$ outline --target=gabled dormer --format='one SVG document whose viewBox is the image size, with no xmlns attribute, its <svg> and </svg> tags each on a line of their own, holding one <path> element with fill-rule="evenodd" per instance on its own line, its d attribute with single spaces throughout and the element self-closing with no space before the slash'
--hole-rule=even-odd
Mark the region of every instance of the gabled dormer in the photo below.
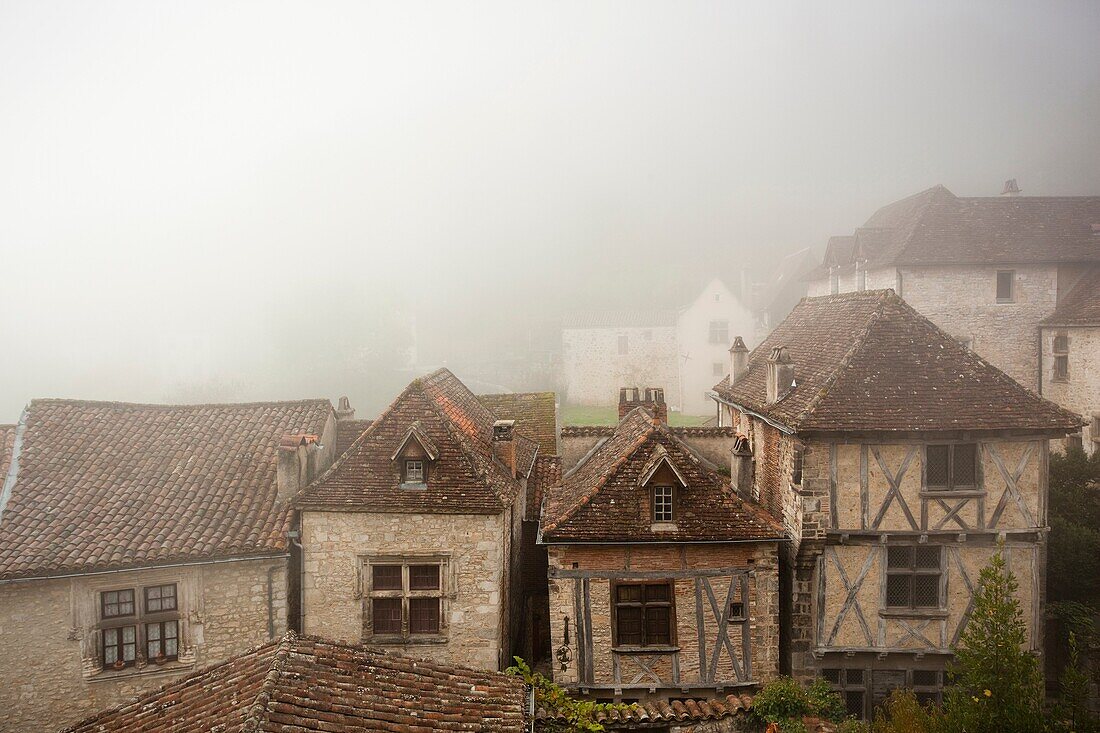
<svg viewBox="0 0 1100 733">
<path fill-rule="evenodd" d="M 643 501 L 643 506 L 647 506 L 648 510 L 647 514 L 653 531 L 676 530 L 678 495 L 681 490 L 687 488 L 688 482 L 683 473 L 672 460 L 664 446 L 659 444 L 645 464 L 639 477 L 639 488 L 647 494 L 648 504 Z"/>
<path fill-rule="evenodd" d="M 402 488 L 426 488 L 432 464 L 439 458 L 438 448 L 428 436 L 419 421 L 415 421 L 406 431 L 391 458 L 399 475 Z"/>
</svg>

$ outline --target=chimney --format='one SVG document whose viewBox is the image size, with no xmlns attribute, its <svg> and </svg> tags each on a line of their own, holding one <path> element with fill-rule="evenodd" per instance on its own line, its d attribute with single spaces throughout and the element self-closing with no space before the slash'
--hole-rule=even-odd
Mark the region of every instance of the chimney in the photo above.
<svg viewBox="0 0 1100 733">
<path fill-rule="evenodd" d="M 796 384 L 794 364 L 786 347 L 778 346 L 773 348 L 767 359 L 767 371 L 766 404 L 773 404 L 784 398 Z"/>
<path fill-rule="evenodd" d="M 646 408 L 658 420 L 663 423 L 667 423 L 667 405 L 665 401 L 663 388 L 648 387 L 643 390 L 636 387 L 620 387 L 618 412 L 620 421 L 629 412 L 639 406 Z"/>
<path fill-rule="evenodd" d="M 1012 197 L 1019 196 L 1021 192 L 1016 179 L 1009 179 L 1005 181 L 1003 189 L 1000 195 L 1003 196 L 1010 196 Z"/>
<path fill-rule="evenodd" d="M 747 437 L 739 435 L 736 439 L 731 454 L 731 482 L 734 489 L 744 495 L 750 495 L 753 487 L 753 454 Z"/>
<path fill-rule="evenodd" d="M 355 409 L 350 406 L 350 402 L 347 396 L 339 397 L 338 406 L 335 411 L 335 416 L 338 421 L 350 420 L 354 419 Z"/>
<path fill-rule="evenodd" d="M 730 356 L 730 384 L 732 385 L 748 372 L 748 360 L 749 352 L 741 336 L 736 336 L 729 350 Z"/>
<path fill-rule="evenodd" d="M 494 455 L 508 468 L 512 477 L 516 478 L 516 460 L 514 434 L 515 420 L 496 420 L 493 425 L 492 446 Z"/>
<path fill-rule="evenodd" d="M 277 453 L 277 501 L 283 501 L 292 497 L 308 484 L 313 477 L 311 469 L 317 464 L 316 460 L 310 460 L 320 447 L 317 435 L 303 434 L 286 434 L 280 441 Z"/>
</svg>

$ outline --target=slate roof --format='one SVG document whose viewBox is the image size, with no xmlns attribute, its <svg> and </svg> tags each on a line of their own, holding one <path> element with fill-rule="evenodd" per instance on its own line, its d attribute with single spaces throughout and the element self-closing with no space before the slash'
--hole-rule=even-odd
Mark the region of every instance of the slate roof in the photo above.
<svg viewBox="0 0 1100 733">
<path fill-rule="evenodd" d="M 1058 197 L 957 197 L 941 184 L 883 207 L 852 235 L 830 238 L 823 264 L 808 276 L 814 278 L 823 276 L 831 265 L 852 266 L 857 258 L 865 259 L 869 268 L 892 265 L 1073 263 L 1100 262 L 1100 236 L 1094 233 L 1093 224 L 1100 224 L 1100 196 Z"/>
<path fill-rule="evenodd" d="M 1100 326 L 1100 266 L 1085 273 L 1058 305 L 1054 313 L 1042 322 L 1044 326 Z"/>
<path fill-rule="evenodd" d="M 155 691 L 76 723 L 61 733 L 152 733 L 160 730 L 175 733 L 286 733 L 290 731 L 407 731 L 413 733 L 444 731 L 468 731 L 522 733 L 525 729 L 525 687 L 520 677 L 435 663 L 364 647 L 287 633 L 282 640 L 264 645 L 226 662 L 169 683 Z"/>
<path fill-rule="evenodd" d="M 543 540 L 549 542 L 621 541 L 635 542 L 668 541 L 774 540 L 782 537 L 782 528 L 764 509 L 738 496 L 731 488 L 728 481 L 709 466 L 666 426 L 640 406 L 624 416 L 612 434 L 564 476 L 559 484 L 548 488 L 542 511 L 541 530 Z M 663 453 L 686 480 L 687 487 L 676 487 L 676 530 L 654 531 L 640 481 Z"/>
<path fill-rule="evenodd" d="M 413 381 L 328 470 L 303 491 L 294 502 L 302 509 L 413 513 L 496 514 L 512 503 L 521 484 L 494 455 L 491 439 L 496 415 L 447 369 L 441 369 Z M 392 457 L 415 422 L 439 452 L 438 458 L 429 464 L 426 488 L 402 488 L 398 466 Z M 518 432 L 514 437 L 519 475 L 528 477 L 533 467 L 538 448 L 535 442 Z"/>
<path fill-rule="evenodd" d="M 554 392 L 532 392 L 524 393 L 489 394 L 479 395 L 479 399 L 500 419 L 516 420 L 515 428 L 538 443 L 541 455 L 551 455 L 557 453 L 557 423 L 556 396 Z"/>
<path fill-rule="evenodd" d="M 728 376 L 714 388 L 720 397 L 771 419 L 791 429 L 803 431 L 883 431 L 898 432 L 996 430 L 1076 432 L 1081 418 L 1034 394 L 954 340 L 888 289 L 803 299 L 790 314 L 749 356 L 749 371 L 731 387 Z M 775 404 L 766 405 L 767 358 L 774 347 L 787 347 L 795 365 L 795 386 Z"/>
<path fill-rule="evenodd" d="M 10 497 L 0 516 L 0 579 L 95 571 L 215 558 L 285 553 L 290 508 L 276 503 L 276 452 L 282 435 L 293 433 L 321 434 L 333 408 L 327 400 L 209 405 L 149 405 L 52 399 L 32 401 L 26 413 L 24 435 Z"/>
<path fill-rule="evenodd" d="M 563 318 L 562 327 L 566 329 L 616 328 L 649 328 L 672 327 L 676 326 L 678 314 L 673 310 L 658 310 L 628 309 L 627 310 L 595 311 L 576 312 L 568 314 Z"/>
</svg>

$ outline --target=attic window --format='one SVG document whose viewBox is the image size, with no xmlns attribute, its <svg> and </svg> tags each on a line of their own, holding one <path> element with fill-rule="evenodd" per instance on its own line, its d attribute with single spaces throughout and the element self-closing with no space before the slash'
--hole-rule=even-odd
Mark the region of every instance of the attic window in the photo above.
<svg viewBox="0 0 1100 733">
<path fill-rule="evenodd" d="M 403 483 L 414 484 L 421 484 L 425 483 L 425 468 L 423 460 L 411 460 L 404 460 L 404 468 Z"/>
<path fill-rule="evenodd" d="M 662 485 L 653 487 L 653 521 L 659 523 L 674 522 L 673 499 L 673 486 Z"/>
<path fill-rule="evenodd" d="M 1015 270 L 1003 270 L 996 273 L 996 301 L 999 303 L 1011 303 L 1015 301 L 1014 292 L 1014 288 Z"/>
</svg>

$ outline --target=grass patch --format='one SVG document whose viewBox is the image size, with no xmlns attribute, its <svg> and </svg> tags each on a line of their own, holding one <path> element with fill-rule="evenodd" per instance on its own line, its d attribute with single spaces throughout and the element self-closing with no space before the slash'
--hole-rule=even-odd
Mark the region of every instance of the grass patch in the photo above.
<svg viewBox="0 0 1100 733">
<path fill-rule="evenodd" d="M 617 424 L 618 420 L 617 406 L 563 405 L 561 409 L 561 424 L 566 425 L 603 425 L 612 426 Z M 700 426 L 710 418 L 701 416 L 683 415 L 679 413 L 669 412 L 669 425 L 674 426 Z"/>
</svg>

